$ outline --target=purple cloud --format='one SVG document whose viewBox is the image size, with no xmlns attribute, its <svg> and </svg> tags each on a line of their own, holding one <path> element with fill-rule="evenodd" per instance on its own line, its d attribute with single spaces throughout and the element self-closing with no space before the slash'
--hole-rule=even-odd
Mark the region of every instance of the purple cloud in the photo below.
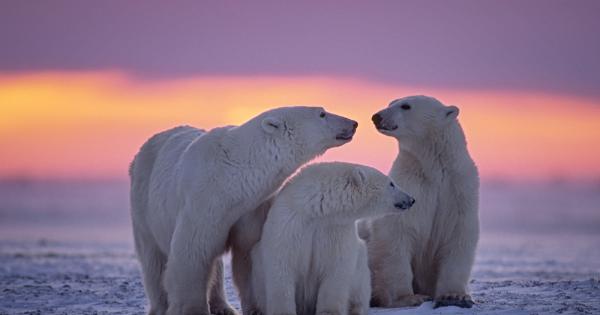
<svg viewBox="0 0 600 315">
<path fill-rule="evenodd" d="M 600 97 L 600 1 L 529 1 L 310 1 L 306 2 L 200 1 L 149 2 L 145 1 L 4 1 L 0 3 L 0 73 L 25 71 L 119 69 L 146 77 L 174 77 L 204 74 L 260 75 L 265 74 L 312 74 L 348 76 L 401 84 L 447 87 L 510 89 L 529 89 Z"/>
</svg>

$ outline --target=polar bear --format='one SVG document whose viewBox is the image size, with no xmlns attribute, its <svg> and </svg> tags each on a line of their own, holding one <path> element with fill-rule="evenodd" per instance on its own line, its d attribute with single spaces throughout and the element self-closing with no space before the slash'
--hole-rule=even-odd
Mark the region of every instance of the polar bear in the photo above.
<svg viewBox="0 0 600 315">
<path fill-rule="evenodd" d="M 260 240 L 264 223 L 266 219 L 274 198 L 277 194 L 276 192 L 272 197 L 263 202 L 257 209 L 242 216 L 234 225 L 231 229 L 228 241 L 228 247 L 231 251 L 231 259 L 232 275 L 233 281 L 238 293 L 243 315 L 255 315 L 256 304 L 253 300 L 251 281 L 252 263 L 251 252 L 256 243 Z"/>
<path fill-rule="evenodd" d="M 366 315 L 369 307 L 370 289 L 370 279 L 366 246 L 358 237 L 355 222 L 359 219 L 372 216 L 397 213 L 412 206 L 414 199 L 399 189 L 389 177 L 371 167 L 339 162 L 315 164 L 305 167 L 283 187 L 273 200 L 264 225 L 261 239 L 252 250 L 251 288 L 254 305 L 249 313 L 284 314 L 332 314 L 343 315 L 347 314 Z"/>
<path fill-rule="evenodd" d="M 226 243 L 231 226 L 244 214 L 255 209 L 274 192 L 298 167 L 329 149 L 350 142 L 358 125 L 355 121 L 326 112 L 322 107 L 279 107 L 267 111 L 238 126 L 216 128 L 208 132 L 188 126 L 174 128 L 155 135 L 143 145 L 130 167 L 131 187 L 131 211 L 135 246 L 142 268 L 145 289 L 150 302 L 150 314 L 236 314 L 226 301 L 223 290 L 223 265 L 220 257 L 226 249 Z"/>
<path fill-rule="evenodd" d="M 361 231 L 361 235 L 366 235 L 372 279 L 372 306 L 389 307 L 415 306 L 432 297 L 436 307 L 449 305 L 471 307 L 473 302 L 467 291 L 467 285 L 473 263 L 479 235 L 478 200 L 479 178 L 477 169 L 467 150 L 465 136 L 457 118 L 460 109 L 454 106 L 446 106 L 434 98 L 423 96 L 412 96 L 399 99 L 390 103 L 389 107 L 373 115 L 372 119 L 379 133 L 396 138 L 399 144 L 399 152 L 389 175 L 404 189 L 418 200 L 415 208 L 401 219 L 397 217 L 387 217 L 373 220 L 368 224 L 361 224 L 361 228 L 369 227 L 369 231 Z"/>
</svg>

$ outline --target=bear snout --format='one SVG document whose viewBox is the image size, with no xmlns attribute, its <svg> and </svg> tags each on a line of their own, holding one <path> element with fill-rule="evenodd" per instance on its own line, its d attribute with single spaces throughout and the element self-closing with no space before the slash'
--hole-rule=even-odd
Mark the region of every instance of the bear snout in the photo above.
<svg viewBox="0 0 600 315">
<path fill-rule="evenodd" d="M 380 113 L 376 113 L 371 118 L 376 128 L 381 131 L 392 131 L 397 129 L 398 127 L 397 125 L 391 126 L 389 126 L 389 121 L 387 125 L 383 117 Z"/>
<path fill-rule="evenodd" d="M 344 129 L 345 133 L 346 132 L 356 133 L 355 132 L 358 126 L 358 122 L 357 122 L 353 120 L 351 120 L 351 126 L 350 130 Z"/>
<path fill-rule="evenodd" d="M 339 140 L 351 140 L 353 137 L 355 133 L 358 126 L 358 122 L 354 121 L 355 120 L 350 120 L 352 125 L 351 129 L 343 129 L 343 130 L 340 134 L 336 135 L 336 139 Z"/>
<path fill-rule="evenodd" d="M 376 127 L 379 127 L 382 120 L 381 114 L 377 113 L 372 116 L 372 120 Z"/>
<path fill-rule="evenodd" d="M 398 202 L 394 204 L 395 208 L 403 210 L 406 210 L 410 208 L 414 205 L 415 201 L 415 199 L 411 197 L 410 197 L 406 200 L 401 201 L 403 202 Z"/>
</svg>

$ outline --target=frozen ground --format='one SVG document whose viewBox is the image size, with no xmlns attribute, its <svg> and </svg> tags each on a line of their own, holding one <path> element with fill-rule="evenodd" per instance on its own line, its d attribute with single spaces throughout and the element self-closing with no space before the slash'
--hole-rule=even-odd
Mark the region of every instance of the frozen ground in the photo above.
<svg viewBox="0 0 600 315">
<path fill-rule="evenodd" d="M 465 310 L 452 307 L 433 310 L 430 302 L 415 308 L 386 310 L 372 309 L 371 314 L 550 314 L 600 314 L 600 237 L 580 236 L 549 237 L 520 235 L 513 237 L 485 237 L 482 241 L 470 286 L 477 304 L 473 309 Z M 146 303 L 140 278 L 139 268 L 130 244 L 104 244 L 40 241 L 1 241 L 0 246 L 0 314 L 143 314 Z M 230 275 L 226 275 L 227 288 L 230 302 L 239 308 L 235 292 L 231 285 Z"/>
<path fill-rule="evenodd" d="M 132 249 L 128 209 L 128 184 L 124 182 L 42 182 L 12 181 L 0 183 L 0 314 L 143 314 L 146 304 L 140 277 L 140 271 Z M 483 233 L 470 286 L 477 305 L 472 309 L 444 308 L 433 310 L 430 302 L 417 308 L 386 310 L 372 309 L 370 313 L 382 315 L 419 314 L 600 314 L 600 183 L 570 184 L 558 181 L 536 185 L 497 183 L 483 185 L 481 195 L 481 225 Z M 227 286 L 230 302 L 240 307 L 228 275 Z"/>
</svg>

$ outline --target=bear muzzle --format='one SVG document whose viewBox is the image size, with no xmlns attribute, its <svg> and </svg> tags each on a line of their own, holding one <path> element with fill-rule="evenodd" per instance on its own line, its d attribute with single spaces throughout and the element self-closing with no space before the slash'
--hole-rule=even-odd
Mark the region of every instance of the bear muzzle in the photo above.
<svg viewBox="0 0 600 315">
<path fill-rule="evenodd" d="M 372 120 L 375 126 L 378 130 L 388 131 L 392 131 L 397 129 L 398 127 L 397 125 L 391 126 L 389 126 L 385 123 L 383 118 L 381 114 L 377 113 L 372 116 Z"/>
<path fill-rule="evenodd" d="M 399 202 L 394 204 L 395 208 L 403 210 L 406 210 L 410 208 L 414 205 L 415 201 L 415 199 L 411 197 L 407 200 L 403 200 L 405 201 Z"/>
<path fill-rule="evenodd" d="M 358 124 L 356 121 L 353 121 L 351 129 L 345 129 L 340 133 L 336 135 L 336 139 L 339 140 L 345 140 L 343 141 L 351 140 L 353 137 L 356 131 Z"/>
</svg>

